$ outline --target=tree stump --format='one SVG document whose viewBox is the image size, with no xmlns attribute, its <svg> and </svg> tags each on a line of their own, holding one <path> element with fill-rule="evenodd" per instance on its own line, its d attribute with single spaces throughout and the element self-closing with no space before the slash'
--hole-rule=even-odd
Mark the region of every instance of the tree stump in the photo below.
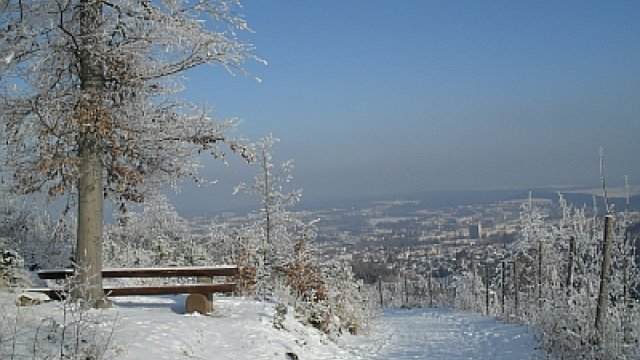
<svg viewBox="0 0 640 360">
<path fill-rule="evenodd" d="M 190 313 L 197 312 L 206 315 L 211 313 L 213 309 L 212 302 L 209 297 L 203 294 L 190 294 L 186 300 L 186 313 Z"/>
</svg>

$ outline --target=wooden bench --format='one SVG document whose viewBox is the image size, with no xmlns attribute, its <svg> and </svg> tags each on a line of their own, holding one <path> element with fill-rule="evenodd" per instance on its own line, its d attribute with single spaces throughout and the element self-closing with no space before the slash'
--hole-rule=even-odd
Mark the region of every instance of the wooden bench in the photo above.
<svg viewBox="0 0 640 360">
<path fill-rule="evenodd" d="M 200 283 L 192 284 L 162 285 L 148 285 L 117 287 L 105 286 L 104 291 L 106 296 L 156 295 L 179 294 L 190 294 L 187 300 L 187 312 L 197 311 L 203 313 L 211 312 L 212 293 L 234 293 L 236 284 L 231 282 L 219 283 L 213 283 L 213 277 L 229 277 L 236 276 L 239 272 L 238 266 L 202 266 L 200 267 L 177 267 L 155 268 L 106 268 L 102 270 L 102 279 L 115 278 L 158 278 L 197 277 Z M 40 279 L 47 280 L 63 280 L 74 276 L 74 269 L 56 269 L 54 270 L 41 270 L 37 272 Z M 60 299 L 67 295 L 68 289 L 35 288 L 25 290 L 29 292 L 38 292 L 47 294 L 51 299 Z"/>
</svg>

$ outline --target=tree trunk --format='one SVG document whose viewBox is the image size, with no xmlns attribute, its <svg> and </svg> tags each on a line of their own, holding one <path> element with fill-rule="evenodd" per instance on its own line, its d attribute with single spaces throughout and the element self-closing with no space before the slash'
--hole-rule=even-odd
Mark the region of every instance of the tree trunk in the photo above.
<svg viewBox="0 0 640 360">
<path fill-rule="evenodd" d="M 72 294 L 73 298 L 83 298 L 98 307 L 106 305 L 102 284 L 102 237 L 103 215 L 103 167 L 100 157 L 101 148 L 99 136 L 96 131 L 98 121 L 107 121 L 100 118 L 104 115 L 100 110 L 101 94 L 104 90 L 103 67 L 91 52 L 98 42 L 97 28 L 100 24 L 102 16 L 102 3 L 88 0 L 82 0 L 80 8 L 80 17 L 82 47 L 80 53 L 80 77 L 84 98 L 80 127 L 79 142 L 80 176 L 78 183 L 78 217 L 76 259 L 75 263 L 77 276 L 74 290 Z"/>
<path fill-rule="evenodd" d="M 99 301 L 104 297 L 101 272 L 102 268 L 102 230 L 103 212 L 102 207 L 103 203 L 102 184 L 102 166 L 99 156 L 85 150 L 81 156 L 82 171 L 78 186 L 78 219 L 76 256 L 77 284 L 78 288 L 74 297 L 83 298 L 89 301 Z"/>
</svg>

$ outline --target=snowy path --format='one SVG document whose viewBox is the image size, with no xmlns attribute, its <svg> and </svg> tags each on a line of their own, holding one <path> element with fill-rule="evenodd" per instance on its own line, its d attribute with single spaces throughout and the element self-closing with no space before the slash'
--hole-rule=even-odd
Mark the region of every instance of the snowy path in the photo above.
<svg viewBox="0 0 640 360">
<path fill-rule="evenodd" d="M 357 358 L 382 360 L 389 359 L 470 360 L 488 359 L 497 360 L 532 359 L 541 354 L 536 349 L 536 342 L 533 335 L 526 327 L 512 324 L 506 324 L 475 314 L 454 311 L 446 309 L 385 310 L 383 319 L 374 332 L 372 343 L 353 348 L 353 353 Z"/>
<path fill-rule="evenodd" d="M 533 360 L 537 354 L 535 337 L 524 326 L 500 323 L 492 319 L 475 314 L 444 309 L 407 309 L 386 310 L 369 336 L 344 336 L 338 340 L 343 346 L 322 339 L 315 330 L 302 326 L 291 317 L 285 324 L 286 331 L 275 330 L 272 325 L 273 304 L 227 299 L 217 300 L 218 310 L 214 317 L 180 315 L 182 300 L 154 298 L 157 303 L 144 305 L 139 301 L 151 301 L 151 298 L 139 298 L 130 309 L 125 302 L 119 302 L 119 313 L 122 321 L 131 325 L 119 330 L 120 342 L 126 347 L 125 359 L 213 359 L 218 360 L 235 359 L 287 359 L 285 352 L 296 353 L 301 360 L 390 360 L 426 359 L 431 360 Z"/>
</svg>

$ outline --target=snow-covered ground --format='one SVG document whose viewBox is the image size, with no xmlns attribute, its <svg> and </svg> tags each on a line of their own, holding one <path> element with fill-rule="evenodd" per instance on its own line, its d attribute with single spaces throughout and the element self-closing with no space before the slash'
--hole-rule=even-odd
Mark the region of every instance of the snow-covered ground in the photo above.
<svg viewBox="0 0 640 360">
<path fill-rule="evenodd" d="M 343 335 L 335 343 L 313 328 L 303 326 L 289 314 L 284 322 L 285 330 L 276 330 L 273 325 L 274 304 L 235 298 L 216 298 L 214 315 L 208 316 L 183 314 L 185 296 L 123 297 L 114 299 L 114 306 L 93 317 L 103 322 L 101 331 L 116 330 L 109 346 L 116 358 L 141 360 L 152 359 L 209 359 L 213 360 L 240 359 L 294 359 L 293 354 L 300 360 L 347 359 L 448 359 L 532 359 L 537 353 L 535 339 L 526 327 L 501 323 L 478 315 L 441 309 L 386 310 L 369 334 L 359 336 Z M 59 302 L 20 309 L 21 316 L 33 319 L 30 324 L 43 324 L 38 318 L 54 315 L 59 324 L 62 320 Z M 10 319 L 14 295 L 0 293 L 0 306 Z M 26 344 L 23 351 L 31 351 L 27 341 L 20 341 Z M 29 331 L 21 331 L 27 339 Z"/>
<path fill-rule="evenodd" d="M 287 359 L 287 353 L 296 354 L 301 360 L 312 359 L 352 359 L 348 350 L 343 349 L 312 328 L 303 326 L 289 315 L 284 323 L 284 330 L 274 329 L 273 321 L 275 310 L 274 304 L 234 298 L 215 298 L 214 305 L 215 310 L 212 316 L 184 315 L 184 296 L 176 297 L 138 297 L 118 298 L 114 300 L 115 307 L 113 311 L 118 313 L 119 321 L 122 325 L 118 330 L 115 342 L 124 349 L 124 359 L 164 359 L 168 360 L 183 359 L 210 359 L 214 360 L 239 359 Z"/>
<path fill-rule="evenodd" d="M 482 359 L 493 360 L 534 359 L 544 354 L 536 349 L 537 343 L 534 336 L 525 326 L 501 323 L 493 319 L 476 314 L 445 309 L 394 309 L 384 311 L 383 320 L 375 331 L 377 345 L 370 359 L 419 359 L 442 360 L 475 360 Z"/>
</svg>

